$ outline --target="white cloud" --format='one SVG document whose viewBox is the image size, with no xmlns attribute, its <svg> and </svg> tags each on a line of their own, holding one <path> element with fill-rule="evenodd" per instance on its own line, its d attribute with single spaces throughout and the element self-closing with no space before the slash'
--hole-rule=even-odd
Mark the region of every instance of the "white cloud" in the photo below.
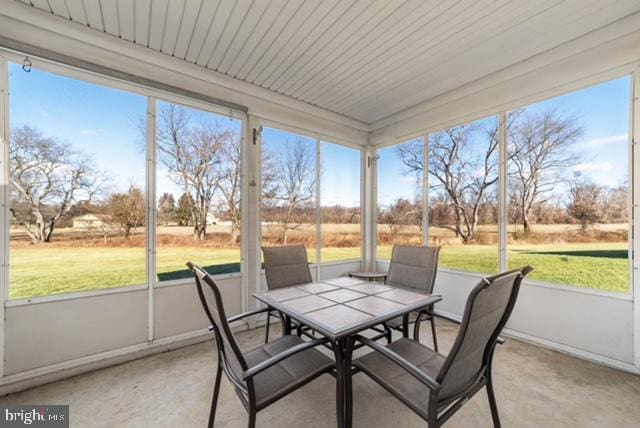
<svg viewBox="0 0 640 428">
<path fill-rule="evenodd" d="M 94 129 L 84 129 L 79 133 L 84 136 L 91 137 L 95 136 L 99 134 L 100 130 Z"/>
<path fill-rule="evenodd" d="M 418 177 L 412 176 L 404 176 L 399 179 L 399 181 L 400 183 L 408 185 L 416 185 L 420 183 L 421 181 Z"/>
<path fill-rule="evenodd" d="M 628 141 L 628 134 L 622 134 L 618 135 L 614 135 L 603 137 L 593 139 L 586 142 L 585 145 L 587 147 L 595 147 L 608 144 L 619 143 Z"/>
<path fill-rule="evenodd" d="M 611 162 L 605 161 L 607 162 L 588 162 L 579 164 L 574 167 L 574 171 L 577 172 L 586 173 L 601 172 L 601 173 L 613 171 L 614 167 Z"/>
</svg>

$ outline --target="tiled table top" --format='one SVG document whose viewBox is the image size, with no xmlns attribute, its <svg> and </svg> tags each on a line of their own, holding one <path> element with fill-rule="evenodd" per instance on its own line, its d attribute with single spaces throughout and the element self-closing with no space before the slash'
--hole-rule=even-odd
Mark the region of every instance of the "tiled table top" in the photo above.
<svg viewBox="0 0 640 428">
<path fill-rule="evenodd" d="M 333 340 L 359 332 L 377 324 L 422 308 L 441 300 L 441 296 L 429 295 L 376 283 L 371 283 L 357 278 L 341 277 L 316 283 L 307 284 L 254 294 L 255 298 L 313 328 Z"/>
</svg>

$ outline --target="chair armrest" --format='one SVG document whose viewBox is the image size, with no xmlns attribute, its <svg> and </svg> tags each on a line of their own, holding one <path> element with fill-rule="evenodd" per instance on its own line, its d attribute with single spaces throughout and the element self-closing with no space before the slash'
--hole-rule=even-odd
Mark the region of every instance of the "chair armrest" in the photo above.
<svg viewBox="0 0 640 428">
<path fill-rule="evenodd" d="M 438 312 L 430 310 L 423 310 L 422 313 L 439 318 L 441 318 L 454 323 L 460 325 L 460 321 L 448 316 Z M 496 340 L 498 344 L 502 344 L 501 345 L 505 343 L 505 339 L 499 336 L 498 336 Z"/>
<path fill-rule="evenodd" d="M 284 351 L 266 360 L 259 363 L 245 371 L 243 375 L 243 380 L 246 380 L 252 377 L 278 363 L 298 353 L 329 342 L 329 339 L 325 338 L 320 338 L 314 340 L 299 344 Z"/>
<path fill-rule="evenodd" d="M 422 383 L 432 390 L 436 391 L 440 389 L 440 385 L 438 382 L 422 371 L 413 364 L 398 354 L 388 348 L 361 335 L 357 335 L 356 338 L 362 343 L 380 353 L 402 368 L 404 369 Z"/>
<path fill-rule="evenodd" d="M 228 318 L 227 321 L 229 323 L 233 323 L 231 322 L 237 321 L 246 317 L 255 315 L 271 310 L 268 306 L 267 308 L 264 308 L 251 311 L 247 312 Z"/>
<path fill-rule="evenodd" d="M 436 311 L 426 309 L 421 311 L 423 313 L 434 317 L 441 318 L 459 325 L 460 321 L 454 318 L 448 316 Z"/>
</svg>

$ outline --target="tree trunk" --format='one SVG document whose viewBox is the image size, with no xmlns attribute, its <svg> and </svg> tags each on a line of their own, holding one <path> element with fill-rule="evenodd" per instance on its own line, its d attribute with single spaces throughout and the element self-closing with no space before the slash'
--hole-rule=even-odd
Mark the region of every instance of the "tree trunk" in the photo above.
<svg viewBox="0 0 640 428">
<path fill-rule="evenodd" d="M 36 218 L 35 232 L 34 235 L 37 241 L 40 242 L 44 242 L 46 233 L 46 228 L 44 219 L 42 213 L 38 211 L 35 211 L 34 214 Z"/>
<path fill-rule="evenodd" d="M 238 243 L 240 236 L 240 228 L 238 224 L 235 223 L 237 222 L 232 222 L 231 229 L 231 233 L 230 240 L 232 244 L 234 244 Z"/>
</svg>

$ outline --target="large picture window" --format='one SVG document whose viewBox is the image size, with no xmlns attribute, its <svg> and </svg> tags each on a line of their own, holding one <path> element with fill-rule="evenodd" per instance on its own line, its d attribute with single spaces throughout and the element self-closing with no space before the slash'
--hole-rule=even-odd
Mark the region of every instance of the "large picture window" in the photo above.
<svg viewBox="0 0 640 428">
<path fill-rule="evenodd" d="M 626 77 L 513 111 L 508 116 L 509 225 L 508 244 L 508 267 L 517 267 L 528 263 L 536 268 L 530 278 L 540 281 L 620 292 L 629 292 L 628 232 L 629 228 L 629 114 L 630 78 Z"/>
<path fill-rule="evenodd" d="M 27 74 L 19 65 L 9 64 L 11 122 L 9 151 L 10 256 L 9 298 L 25 298 L 146 283 L 145 231 L 146 217 L 144 144 L 140 142 L 136 119 L 145 116 L 147 98 L 33 69 Z"/>
<path fill-rule="evenodd" d="M 378 237 L 377 258 L 382 259 L 389 259 L 391 255 L 391 250 L 394 244 L 422 245 L 423 241 L 423 144 L 422 139 L 417 139 L 377 151 L 377 188 L 378 218 L 377 231 Z"/>
<path fill-rule="evenodd" d="M 351 260 L 359 260 L 361 256 L 360 175 L 361 150 L 324 142 L 321 145 L 321 220 L 321 262 L 331 262 Z"/>
<path fill-rule="evenodd" d="M 157 224 L 156 228 L 157 253 L 156 260 L 158 281 L 164 281 L 191 277 L 191 273 L 185 266 L 186 259 L 198 262 L 211 274 L 219 274 L 240 272 L 241 251 L 240 246 L 241 218 L 241 137 L 242 121 L 176 104 L 159 101 L 157 105 L 156 121 L 157 127 Z"/>
<path fill-rule="evenodd" d="M 262 245 L 275 245 L 302 244 L 306 246 L 310 263 L 316 263 L 316 205 L 317 155 L 316 140 L 306 137 L 265 127 L 262 134 L 262 193 L 261 198 L 262 210 Z"/>
<path fill-rule="evenodd" d="M 442 247 L 440 255 L 440 267 L 485 273 L 495 273 L 498 269 L 498 148 L 499 141 L 498 120 L 495 116 L 486 119 L 444 130 L 430 135 L 429 140 L 429 244 Z"/>
</svg>

